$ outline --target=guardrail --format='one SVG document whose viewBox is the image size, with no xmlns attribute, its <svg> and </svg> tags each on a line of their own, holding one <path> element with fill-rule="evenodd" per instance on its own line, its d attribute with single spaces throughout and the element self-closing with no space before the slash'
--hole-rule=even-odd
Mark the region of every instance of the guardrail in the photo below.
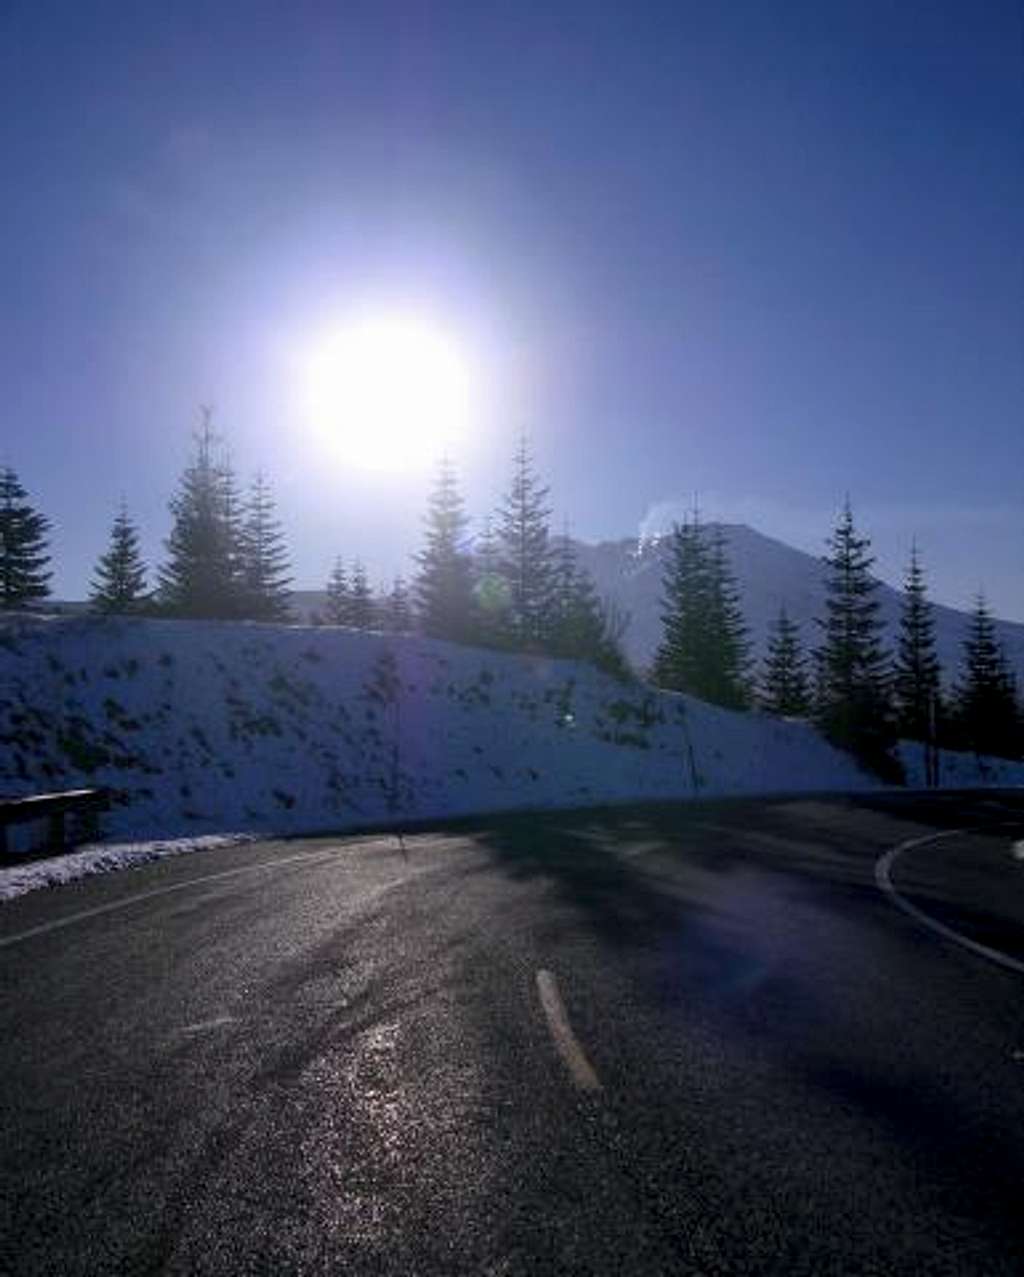
<svg viewBox="0 0 1024 1277">
<path fill-rule="evenodd" d="M 8 854 L 8 828 L 13 825 L 46 820 L 45 850 L 58 853 L 68 847 L 68 815 L 87 817 L 79 824 L 86 826 L 76 831 L 83 837 L 94 836 L 97 831 L 95 816 L 109 804 L 109 792 L 103 789 L 80 789 L 14 798 L 0 798 L 0 855 Z"/>
</svg>

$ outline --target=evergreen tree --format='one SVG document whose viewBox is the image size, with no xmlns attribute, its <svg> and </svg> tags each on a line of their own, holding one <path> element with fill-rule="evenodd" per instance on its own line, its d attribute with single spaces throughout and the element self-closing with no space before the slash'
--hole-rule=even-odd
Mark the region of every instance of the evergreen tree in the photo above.
<svg viewBox="0 0 1024 1277">
<path fill-rule="evenodd" d="M 749 644 L 734 576 L 728 560 L 724 530 L 719 525 L 711 535 L 708 557 L 708 622 L 705 638 L 706 654 L 705 658 L 706 680 L 704 699 L 729 708 L 744 709 L 749 707 L 751 696 L 749 669 Z"/>
<path fill-rule="evenodd" d="M 337 626 L 347 625 L 350 611 L 350 589 L 344 564 L 340 556 L 336 559 L 327 583 L 323 619 L 326 624 Z"/>
<path fill-rule="evenodd" d="M 934 743 L 936 723 L 940 713 L 940 664 L 935 651 L 934 620 L 927 593 L 923 572 L 915 544 L 912 549 L 905 577 L 899 635 L 893 679 L 894 704 L 897 728 L 901 736 L 910 740 Z"/>
<path fill-rule="evenodd" d="M 771 714 L 787 717 L 804 717 L 810 712 L 810 699 L 805 657 L 801 646 L 799 625 L 790 619 L 784 606 L 780 610 L 769 638 L 767 651 L 763 665 L 760 702 L 762 708 Z"/>
<path fill-rule="evenodd" d="M 602 624 L 597 596 L 589 576 L 580 569 L 570 538 L 565 532 L 552 545 L 551 602 L 550 630 L 548 644 L 552 655 L 571 657 L 589 656 L 600 643 L 602 635 Z"/>
<path fill-rule="evenodd" d="M 112 525 L 108 550 L 99 558 L 95 569 L 90 598 L 91 608 L 99 612 L 118 614 L 137 612 L 148 602 L 146 587 L 146 566 L 141 556 L 138 533 L 128 514 L 126 506 L 123 501 Z"/>
<path fill-rule="evenodd" d="M 416 556 L 418 570 L 413 585 L 420 629 L 428 636 L 463 642 L 472 642 L 476 631 L 471 558 L 465 545 L 468 522 L 451 463 L 445 458 L 440 464 L 436 485 L 428 501 L 423 548 Z"/>
<path fill-rule="evenodd" d="M 491 518 L 487 516 L 484 520 L 482 531 L 475 544 L 473 558 L 473 588 L 476 616 L 477 641 L 489 646 L 504 646 L 508 633 L 507 616 L 510 605 L 510 591 L 508 582 L 500 570 L 500 549 Z"/>
<path fill-rule="evenodd" d="M 826 581 L 826 616 L 819 621 L 825 636 L 815 653 L 817 682 L 814 714 L 821 730 L 835 745 L 849 750 L 884 779 L 899 779 L 899 766 L 889 753 L 894 740 L 889 703 L 888 659 L 881 640 L 883 624 L 878 615 L 877 583 L 869 573 L 873 563 L 869 538 L 858 536 L 848 500 L 829 543 L 830 553 L 823 559 L 828 569 Z"/>
<path fill-rule="evenodd" d="M 414 618 L 408 589 L 402 576 L 398 575 L 394 579 L 391 590 L 381 602 L 380 611 L 384 621 L 385 628 L 391 632 L 401 634 L 411 632 L 414 626 Z"/>
<path fill-rule="evenodd" d="M 174 525 L 165 544 L 169 557 L 158 573 L 158 602 L 169 615 L 196 618 L 230 618 L 240 614 L 240 548 L 238 503 L 231 468 L 213 455 L 217 439 L 211 425 L 209 410 L 204 409 L 201 427 L 195 438 L 196 453 L 180 479 L 179 490 L 169 503 Z"/>
<path fill-rule="evenodd" d="M 229 596 L 225 601 L 223 615 L 237 618 L 250 617 L 252 602 L 247 596 L 246 585 L 245 509 L 240 493 L 238 480 L 230 454 L 225 448 L 215 467 L 215 477 L 219 492 L 220 516 L 224 530 L 229 576 L 231 584 Z"/>
<path fill-rule="evenodd" d="M 683 691 L 710 702 L 732 708 L 745 708 L 749 703 L 748 644 L 734 579 L 726 557 L 724 534 L 718 528 L 712 536 L 695 515 L 674 527 L 669 544 L 663 584 L 663 638 L 656 654 L 652 675 L 657 686 Z"/>
<path fill-rule="evenodd" d="M 240 532 L 240 582 L 244 613 L 250 620 L 283 621 L 290 616 L 289 561 L 281 527 L 275 516 L 275 506 L 270 490 L 262 475 L 258 473 L 253 483 L 244 509 Z"/>
<path fill-rule="evenodd" d="M 539 482 L 524 436 L 515 455 L 510 489 L 498 514 L 496 537 L 498 553 L 498 571 L 507 583 L 509 597 L 503 627 L 509 641 L 520 650 L 545 650 L 552 621 L 555 566 L 548 525 L 550 511 L 547 505 L 548 489 Z"/>
<path fill-rule="evenodd" d="M 1017 699 L 1016 681 L 1008 665 L 1004 651 L 995 634 L 994 623 L 983 596 L 979 595 L 971 617 L 970 628 L 964 641 L 962 675 L 954 692 L 954 708 L 956 727 L 961 745 L 979 753 L 1014 758 L 1020 756 L 1022 743 L 1020 710 Z"/>
<path fill-rule="evenodd" d="M 24 609 L 48 597 L 51 572 L 47 568 L 50 558 L 48 551 L 49 520 L 30 506 L 25 491 L 12 468 L 4 467 L 0 469 L 0 609 Z"/>
<path fill-rule="evenodd" d="M 488 515 L 483 520 L 481 532 L 474 545 L 474 564 L 479 578 L 487 578 L 499 575 L 500 549 L 494 529 L 493 518 Z"/>
<path fill-rule="evenodd" d="M 359 560 L 353 564 L 349 597 L 347 624 L 353 628 L 361 630 L 369 630 L 374 628 L 376 619 L 373 594 L 369 584 L 365 568 Z"/>
<path fill-rule="evenodd" d="M 627 667 L 619 642 L 620 634 L 612 629 L 609 614 L 600 601 L 589 574 L 579 566 L 569 535 L 563 534 L 553 547 L 552 604 L 547 649 L 552 655 L 586 661 L 617 676 L 624 676 Z"/>
<path fill-rule="evenodd" d="M 708 615 L 709 577 L 708 549 L 699 519 L 695 516 L 673 526 L 668 542 L 663 579 L 662 616 L 662 638 L 656 653 L 652 670 L 652 682 L 663 688 L 699 695 L 704 685 L 704 644 Z"/>
</svg>

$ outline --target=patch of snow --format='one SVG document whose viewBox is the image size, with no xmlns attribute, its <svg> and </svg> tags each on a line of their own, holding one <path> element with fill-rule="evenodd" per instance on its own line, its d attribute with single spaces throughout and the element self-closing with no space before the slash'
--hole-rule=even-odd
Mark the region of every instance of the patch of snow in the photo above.
<svg viewBox="0 0 1024 1277">
<path fill-rule="evenodd" d="M 254 835 L 237 833 L 144 842 L 88 845 L 72 853 L 38 860 L 0 870 L 0 901 L 9 900 L 39 888 L 67 883 L 75 880 L 192 852 L 211 850 L 254 840 Z"/>
<path fill-rule="evenodd" d="M 95 847 L 75 854 L 96 873 L 112 855 L 111 868 L 209 844 L 203 837 L 241 829 L 253 836 L 343 831 L 507 810 L 580 807 L 612 802 L 877 788 L 877 782 L 804 722 L 733 712 L 635 682 L 620 682 L 579 663 L 477 649 L 418 637 L 356 632 L 338 628 L 82 616 L 49 620 L 27 617 L 0 620 L 0 794 L 18 795 L 89 786 L 106 786 L 115 797 L 101 830 L 136 850 Z M 942 779 L 949 785 L 1024 783 L 1024 766 L 944 754 Z M 5 881 L 67 881 L 52 860 L 3 870 Z M 914 746 L 903 749 L 912 785 L 922 769 Z"/>
</svg>

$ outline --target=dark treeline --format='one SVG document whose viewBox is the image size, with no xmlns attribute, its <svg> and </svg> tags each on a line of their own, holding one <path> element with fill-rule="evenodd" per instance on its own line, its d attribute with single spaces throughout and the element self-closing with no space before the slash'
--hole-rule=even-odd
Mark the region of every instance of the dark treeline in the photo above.
<svg viewBox="0 0 1024 1277">
<path fill-rule="evenodd" d="M 541 485 L 524 440 L 515 454 L 509 490 L 495 515 L 485 521 L 482 533 L 474 539 L 452 462 L 442 460 L 425 512 L 422 546 L 415 556 L 411 582 L 399 575 L 384 592 L 374 594 L 361 561 L 337 558 L 327 581 L 325 604 L 313 623 L 407 633 L 506 650 L 586 660 L 621 677 L 628 674 L 620 643 L 624 622 L 612 608 L 600 600 L 588 575 L 580 568 L 568 537 L 552 537 L 547 488 Z"/>
<path fill-rule="evenodd" d="M 759 671 L 752 668 L 748 638 L 721 530 L 704 527 L 696 513 L 672 530 L 663 583 L 663 636 L 650 673 L 657 686 L 689 693 L 712 703 L 735 709 L 759 708 L 774 715 L 811 718 L 830 742 L 853 753 L 882 778 L 899 781 L 901 771 L 892 751 L 897 739 L 1011 758 L 1024 756 L 1024 713 L 1016 683 L 982 596 L 973 609 L 956 680 L 945 689 L 935 648 L 934 621 L 918 550 L 913 546 L 905 580 L 898 638 L 894 652 L 885 646 L 869 539 L 859 534 L 848 502 L 827 544 L 825 613 L 815 621 L 817 642 L 805 647 L 799 627 L 782 608 L 774 622 Z"/>
<path fill-rule="evenodd" d="M 399 575 L 385 589 L 374 591 L 362 561 L 336 558 L 326 582 L 325 602 L 313 623 L 422 635 L 514 651 L 586 660 L 623 678 L 629 673 L 619 644 L 626 620 L 598 598 L 591 580 L 579 565 L 569 539 L 551 535 L 548 489 L 540 482 L 524 439 L 515 454 L 508 493 L 475 542 L 452 463 L 443 461 L 425 511 L 423 540 L 409 581 Z M 201 619 L 284 621 L 292 618 L 289 555 L 269 484 L 260 474 L 243 493 L 229 455 L 204 409 L 192 456 L 169 502 L 171 529 L 152 584 L 141 554 L 138 531 L 123 501 L 113 518 L 108 545 L 97 561 L 90 590 L 90 607 L 96 612 Z M 31 608 L 49 597 L 49 521 L 32 508 L 12 469 L 0 470 L 0 607 L 10 610 Z"/>
<path fill-rule="evenodd" d="M 956 677 L 944 684 L 935 648 L 934 623 L 919 552 L 911 548 L 895 650 L 885 645 L 869 539 L 857 531 L 848 502 L 827 544 L 825 614 L 815 619 L 815 641 L 809 644 L 783 608 L 773 623 L 762 662 L 756 670 L 723 533 L 702 523 L 696 512 L 674 528 L 668 542 L 663 588 L 662 639 L 649 674 L 653 683 L 729 708 L 811 719 L 831 742 L 853 753 L 884 778 L 900 779 L 892 748 L 899 738 L 1012 758 L 1024 756 L 1024 706 L 983 596 L 975 601 Z M 508 490 L 474 538 L 453 465 L 442 461 L 425 510 L 422 542 L 410 575 L 374 591 L 362 561 L 336 558 L 326 582 L 325 602 L 313 623 L 421 635 L 506 650 L 586 660 L 621 677 L 628 673 L 620 644 L 627 620 L 598 596 L 567 535 L 552 535 L 549 497 L 523 439 L 514 456 Z M 176 617 L 281 621 L 291 617 L 289 556 L 269 485 L 261 474 L 242 492 L 228 453 L 204 412 L 191 458 L 169 503 L 172 525 L 152 586 L 141 555 L 138 532 L 123 501 L 113 519 L 107 548 L 96 562 L 89 603 L 98 612 Z M 0 468 L 0 609 L 30 609 L 50 596 L 49 520 L 32 506 L 13 469 Z"/>
</svg>

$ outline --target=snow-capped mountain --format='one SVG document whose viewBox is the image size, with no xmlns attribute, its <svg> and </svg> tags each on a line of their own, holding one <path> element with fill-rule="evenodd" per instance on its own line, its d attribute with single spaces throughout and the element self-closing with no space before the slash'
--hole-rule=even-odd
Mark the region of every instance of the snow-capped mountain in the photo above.
<svg viewBox="0 0 1024 1277">
<path fill-rule="evenodd" d="M 780 606 L 784 604 L 791 618 L 801 624 L 805 644 L 809 646 L 819 641 L 815 618 L 824 616 L 825 570 L 821 560 L 743 525 L 722 525 L 755 653 L 759 653 Z M 577 543 L 579 559 L 592 575 L 599 592 L 631 616 L 623 641 L 630 661 L 641 670 L 650 663 L 660 638 L 662 579 L 666 541 L 650 541 L 641 546 L 635 538 L 595 545 Z M 947 679 L 953 679 L 959 666 L 962 642 L 969 622 L 969 614 L 936 604 L 935 611 L 937 648 Z M 1012 665 L 1024 682 L 1024 625 L 999 621 L 995 626 Z M 895 639 L 900 607 L 900 592 L 881 582 L 878 592 L 883 617 Z"/>
</svg>

